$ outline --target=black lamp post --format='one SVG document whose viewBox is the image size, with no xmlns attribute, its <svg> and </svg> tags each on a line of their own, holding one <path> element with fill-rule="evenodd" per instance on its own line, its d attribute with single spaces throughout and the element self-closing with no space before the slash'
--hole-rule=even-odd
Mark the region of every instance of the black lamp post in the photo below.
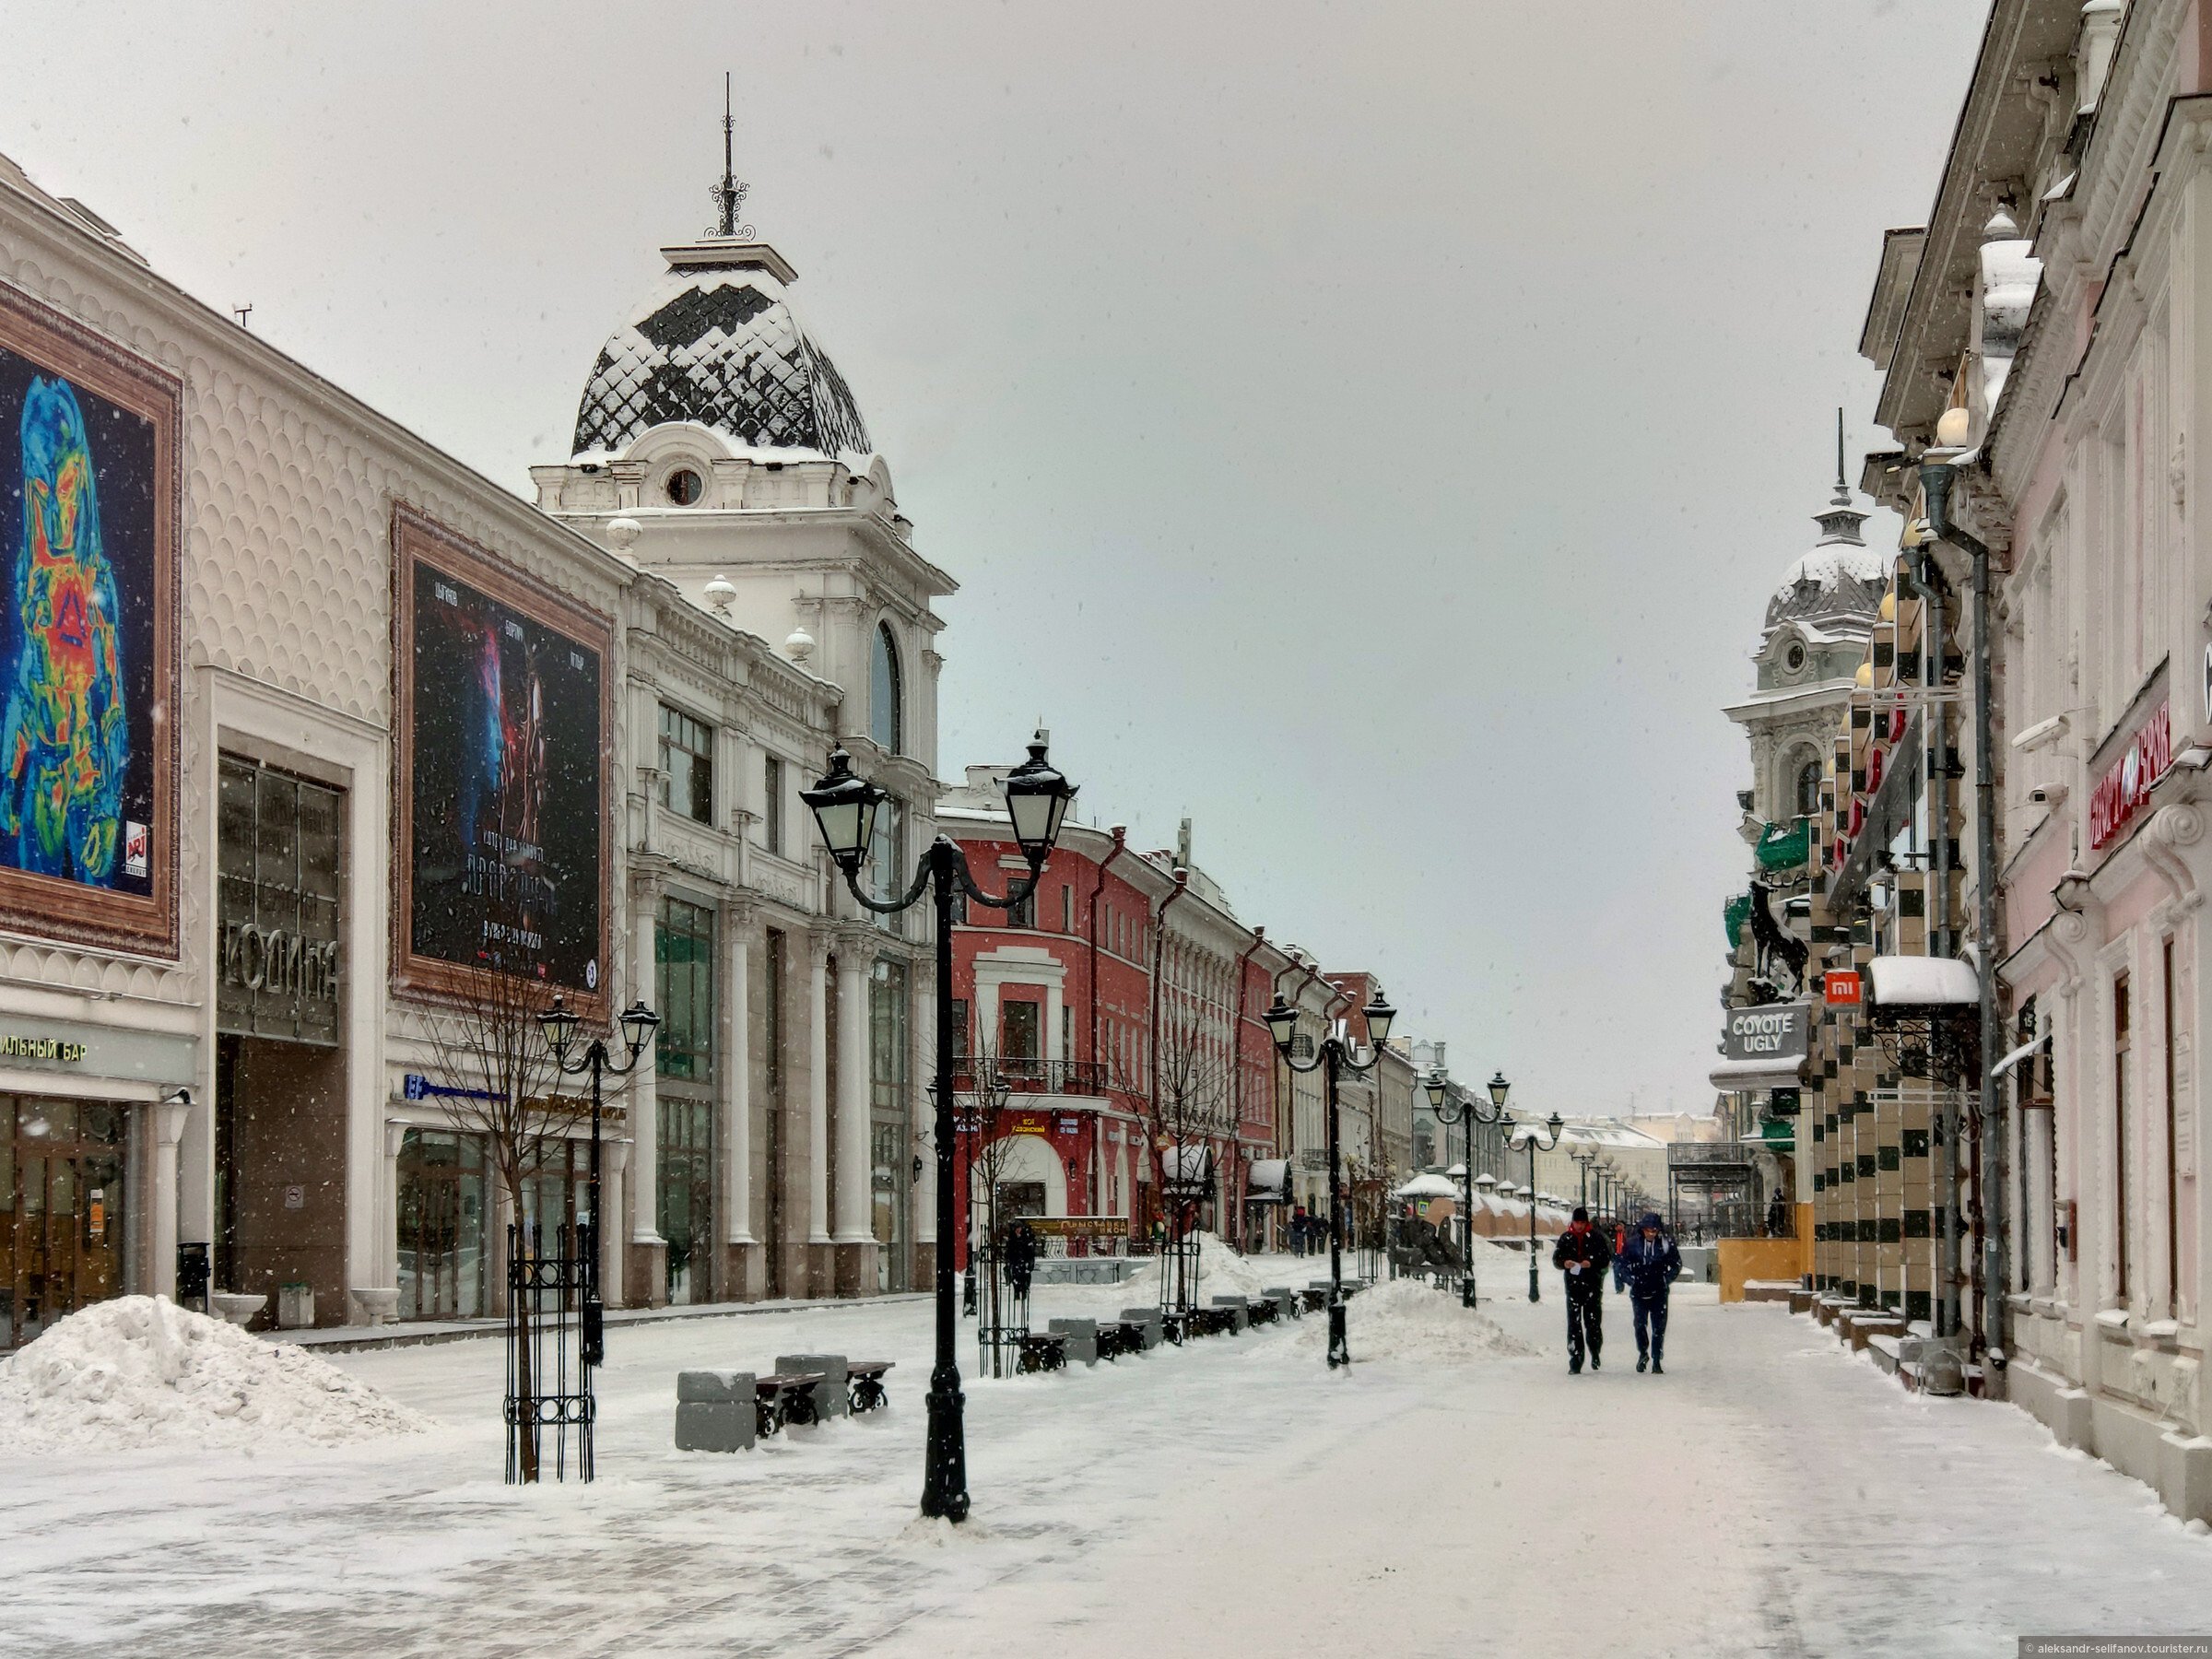
<svg viewBox="0 0 2212 1659">
<path fill-rule="evenodd" d="M 1445 1126 L 1465 1121 L 1465 1157 L 1463 1165 L 1465 1267 L 1462 1282 L 1462 1306 L 1470 1309 L 1477 1306 L 1477 1290 L 1472 1246 L 1474 1136 L 1476 1124 L 1492 1125 L 1507 1120 L 1506 1103 L 1511 1086 L 1500 1072 L 1496 1073 L 1487 1088 L 1493 1107 L 1485 1113 L 1473 1095 L 1457 1101 L 1451 1099 L 1447 1074 L 1440 1065 L 1424 1083 L 1435 1115 Z"/>
<path fill-rule="evenodd" d="M 963 1401 L 956 1354 L 958 1307 L 953 1269 L 956 1146 L 951 1015 L 953 900 L 957 890 L 984 907 L 1010 912 L 1033 892 L 1077 790 L 1047 759 L 1047 735 L 1041 729 L 1029 746 L 1029 758 L 1010 772 L 1003 785 L 1013 832 L 1030 873 L 1002 896 L 991 896 L 977 885 L 959 844 L 940 833 L 924 852 L 912 884 L 900 899 L 880 901 L 861 891 L 859 876 L 871 846 L 875 821 L 887 792 L 852 772 L 849 755 L 841 746 L 831 752 L 830 771 L 801 796 L 813 811 L 828 850 L 854 900 L 872 913 L 892 913 L 911 908 L 928 891 L 934 902 L 936 977 L 935 1107 L 936 1171 L 935 1356 L 928 1397 L 923 1515 L 962 1522 L 971 1508 L 965 1473 Z"/>
<path fill-rule="evenodd" d="M 1301 1073 L 1325 1069 L 1327 1097 L 1328 1161 L 1330 1205 L 1331 1281 L 1327 1363 L 1332 1369 L 1349 1363 L 1341 1271 L 1342 1247 L 1339 1108 L 1338 1080 L 1343 1070 L 1363 1075 L 1378 1066 L 1395 1013 L 1378 990 L 1362 1012 L 1371 1045 L 1368 1061 L 1358 1062 L 1345 1040 L 1333 1032 L 1324 1038 L 1312 1061 L 1300 1065 L 1291 1053 L 1299 1014 L 1277 993 L 1265 1018 L 1278 1053 L 1292 1071 Z"/>
<path fill-rule="evenodd" d="M 1539 1148 L 1536 1137 L 1536 1124 L 1519 1125 L 1528 1152 L 1530 1174 L 1525 1196 L 1529 1208 L 1529 1300 L 1533 1303 L 1540 1300 L 1537 1253 L 1536 1194 L 1534 1185 L 1537 1150 L 1550 1151 L 1557 1147 L 1564 1125 L 1561 1117 L 1555 1111 L 1543 1125 L 1549 1132 L 1549 1139 Z M 1509 1140 L 1515 1127 L 1508 1114 L 1506 1124 Z"/>
<path fill-rule="evenodd" d="M 586 1259 L 587 1291 L 582 1308 L 579 1357 L 582 1363 L 596 1367 L 604 1362 L 604 1307 L 601 1284 L 603 1079 L 607 1076 L 624 1077 L 636 1069 L 657 1030 L 659 1017 L 639 1000 L 618 1017 L 627 1057 L 619 1062 L 613 1060 L 606 1039 L 594 1035 L 579 1054 L 571 1055 L 581 1021 L 558 993 L 550 1005 L 538 1015 L 538 1023 L 560 1075 L 591 1077 L 591 1131 L 588 1171 L 589 1223 L 579 1241 Z"/>
<path fill-rule="evenodd" d="M 1580 1194 L 1580 1203 L 1586 1208 L 1589 1203 L 1589 1181 L 1591 1171 L 1597 1159 L 1597 1155 L 1594 1151 L 1585 1150 L 1570 1154 L 1579 1167 Z"/>
</svg>

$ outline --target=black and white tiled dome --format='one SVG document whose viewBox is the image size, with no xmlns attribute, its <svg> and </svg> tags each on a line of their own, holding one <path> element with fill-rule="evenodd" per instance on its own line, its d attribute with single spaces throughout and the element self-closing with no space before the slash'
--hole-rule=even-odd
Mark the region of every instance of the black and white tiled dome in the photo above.
<svg viewBox="0 0 2212 1659">
<path fill-rule="evenodd" d="M 642 432 L 663 423 L 695 422 L 721 432 L 747 448 L 809 451 L 827 456 L 872 453 L 865 428 L 849 386 L 826 353 L 808 335 L 791 310 L 778 276 L 755 264 L 676 268 L 626 324 L 610 336 L 594 364 L 580 406 L 573 442 L 575 454 L 618 452 Z"/>
</svg>

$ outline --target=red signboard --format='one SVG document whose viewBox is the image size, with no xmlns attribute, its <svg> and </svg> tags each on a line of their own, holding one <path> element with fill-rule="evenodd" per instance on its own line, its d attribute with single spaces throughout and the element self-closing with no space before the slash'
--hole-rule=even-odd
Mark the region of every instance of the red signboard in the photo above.
<svg viewBox="0 0 2212 1659">
<path fill-rule="evenodd" d="M 1855 1006 L 1862 1002 L 1861 976 L 1855 970 L 1827 971 L 1822 976 L 1824 1000 L 1830 1006 Z"/>
<path fill-rule="evenodd" d="M 2168 703 L 2162 701 L 2097 783 L 2089 803 L 2090 848 L 2097 851 L 2110 843 L 2148 801 L 2151 789 L 2171 764 L 2171 731 Z"/>
</svg>

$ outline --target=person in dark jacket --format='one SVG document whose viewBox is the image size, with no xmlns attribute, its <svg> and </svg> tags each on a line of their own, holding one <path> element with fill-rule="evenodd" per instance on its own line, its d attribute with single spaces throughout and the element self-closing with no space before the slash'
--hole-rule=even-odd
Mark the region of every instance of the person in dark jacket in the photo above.
<svg viewBox="0 0 2212 1659">
<path fill-rule="evenodd" d="M 1612 1255 L 1603 1233 L 1591 1226 L 1586 1207 L 1574 1208 L 1570 1228 L 1557 1238 L 1552 1262 L 1565 1276 L 1568 1321 L 1570 1374 L 1581 1373 L 1586 1347 L 1592 1370 L 1602 1369 L 1602 1310 L 1606 1274 Z"/>
<path fill-rule="evenodd" d="M 1639 1350 L 1638 1371 L 1645 1371 L 1647 1362 L 1653 1374 L 1664 1374 L 1663 1355 L 1670 1287 L 1683 1268 L 1676 1241 L 1664 1233 L 1659 1216 L 1654 1212 L 1642 1216 L 1636 1237 L 1630 1240 L 1615 1263 L 1617 1276 L 1624 1281 L 1630 1296 L 1635 1336 Z"/>
<path fill-rule="evenodd" d="M 1018 1219 L 1007 1231 L 1002 1255 L 1006 1279 L 1018 1301 L 1027 1303 L 1041 1247 L 1037 1234 L 1026 1219 Z"/>
</svg>

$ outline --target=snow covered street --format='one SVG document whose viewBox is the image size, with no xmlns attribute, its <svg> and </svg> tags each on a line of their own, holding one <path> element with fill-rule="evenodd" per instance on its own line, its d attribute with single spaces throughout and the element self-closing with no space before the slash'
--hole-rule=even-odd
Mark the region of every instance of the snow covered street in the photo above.
<svg viewBox="0 0 2212 1659">
<path fill-rule="evenodd" d="M 968 1383 L 972 1524 L 959 1531 L 916 1522 L 929 1308 L 921 1300 L 629 1326 L 610 1340 L 597 1485 L 514 1489 L 500 1485 L 499 1344 L 484 1340 L 338 1357 L 345 1371 L 437 1421 L 431 1432 L 285 1456 L 209 1452 L 0 1459 L 0 1544 L 15 1571 L 1 1652 L 688 1654 L 997 1652 L 1049 1635 L 1055 1656 L 1113 1653 L 1677 1653 L 2010 1654 L 2016 1632 L 2196 1632 L 2212 1623 L 2212 1539 L 2186 1534 L 2145 1488 L 2070 1453 L 2018 1411 L 1910 1396 L 1808 1323 L 1771 1306 L 1719 1308 L 1704 1286 L 1679 1290 L 1665 1378 L 1638 1376 L 1623 1301 L 1609 1300 L 1605 1370 L 1567 1376 L 1556 1274 L 1532 1310 L 1518 1258 L 1490 1251 L 1477 1340 L 1437 1341 L 1441 1292 L 1388 1287 L 1350 1310 L 1354 1356 L 1398 1350 L 1332 1377 L 1322 1363 L 1319 1318 L 1054 1376 Z M 893 1408 L 719 1457 L 670 1450 L 675 1371 L 687 1365 L 762 1366 L 781 1351 L 891 1354 Z M 1853 1470 L 1849 1507 L 1818 1496 L 1841 1465 Z M 1046 1293 L 1070 1309 L 1112 1297 L 1074 1288 Z M 1852 1559 L 1847 1583 L 1806 1563 Z"/>
</svg>

